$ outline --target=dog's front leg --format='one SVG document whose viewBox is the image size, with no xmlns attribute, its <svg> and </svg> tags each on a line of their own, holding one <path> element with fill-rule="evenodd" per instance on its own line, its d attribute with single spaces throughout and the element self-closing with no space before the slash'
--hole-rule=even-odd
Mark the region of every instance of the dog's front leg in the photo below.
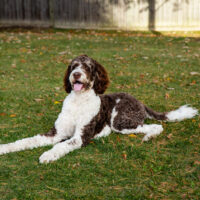
<svg viewBox="0 0 200 200">
<path fill-rule="evenodd" d="M 40 156 L 39 161 L 41 163 L 48 163 L 56 160 L 62 157 L 72 151 L 76 149 L 77 149 L 81 148 L 82 144 L 82 139 L 80 135 L 81 134 L 77 135 L 75 134 L 71 139 L 61 142 L 55 145 L 54 146 L 53 148 L 46 152 L 45 152 Z"/>
<path fill-rule="evenodd" d="M 52 145 L 57 143 L 61 141 L 63 138 L 60 137 L 57 133 L 55 128 L 52 128 L 48 133 L 41 135 L 39 134 L 35 136 L 18 140 L 14 142 L 6 144 L 0 144 L 0 155 L 8 153 L 13 152 L 21 151 L 27 149 L 32 149 L 38 147 L 49 145 Z"/>
</svg>

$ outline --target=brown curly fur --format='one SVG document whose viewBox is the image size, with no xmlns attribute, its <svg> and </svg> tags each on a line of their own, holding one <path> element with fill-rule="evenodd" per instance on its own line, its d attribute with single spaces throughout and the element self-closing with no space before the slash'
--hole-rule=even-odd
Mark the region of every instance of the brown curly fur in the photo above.
<svg viewBox="0 0 200 200">
<path fill-rule="evenodd" d="M 72 88 L 72 87 L 69 80 L 70 73 L 72 72 L 72 66 L 73 66 L 75 62 L 77 62 L 81 63 L 83 67 L 86 66 L 92 69 L 90 74 L 91 76 L 90 78 L 92 82 L 94 79 L 94 84 L 93 88 L 97 95 L 98 94 L 103 94 L 107 88 L 109 84 L 109 80 L 108 75 L 106 71 L 103 66 L 98 63 L 98 62 L 91 58 L 86 55 L 81 55 L 72 60 L 67 69 L 64 78 L 64 87 L 66 92 L 69 93 L 71 92 Z"/>
<path fill-rule="evenodd" d="M 103 66 L 102 66 L 97 62 L 94 60 L 92 61 L 94 61 L 96 74 L 94 85 L 93 87 L 96 93 L 99 94 L 103 94 L 107 88 L 109 84 L 109 80 L 108 75 L 106 71 Z"/>
<path fill-rule="evenodd" d="M 64 80 L 64 87 L 66 92 L 69 93 L 71 92 L 72 88 L 71 84 L 70 83 L 69 78 L 71 71 L 71 65 L 69 65 L 65 73 Z"/>
</svg>

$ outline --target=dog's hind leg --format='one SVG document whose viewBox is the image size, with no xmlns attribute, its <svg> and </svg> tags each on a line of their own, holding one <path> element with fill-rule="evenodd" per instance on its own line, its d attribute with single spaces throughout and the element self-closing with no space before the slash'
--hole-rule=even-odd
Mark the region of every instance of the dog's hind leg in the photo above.
<svg viewBox="0 0 200 200">
<path fill-rule="evenodd" d="M 155 137 L 160 134 L 163 130 L 163 129 L 162 125 L 152 124 L 146 125 L 148 124 L 143 124 L 144 121 L 146 117 L 146 114 L 143 106 L 135 100 L 133 98 L 132 102 L 133 105 L 128 105 L 128 104 L 128 102 L 122 102 L 120 101 L 118 105 L 112 110 L 111 119 L 111 129 L 116 132 L 123 133 L 121 134 L 141 133 L 145 134 L 143 141 L 148 141 L 150 138 Z M 124 103 L 125 103 L 129 106 L 126 106 Z"/>
<path fill-rule="evenodd" d="M 55 128 L 52 128 L 49 132 L 43 135 L 37 135 L 32 137 L 26 138 L 19 140 L 16 141 L 12 143 L 4 144 L 0 144 L 0 155 L 5 154 L 12 152 L 23 151 L 21 150 L 31 149 L 42 146 L 51 145 L 55 144 L 61 141 L 64 138 L 61 138 L 57 135 L 56 130 Z"/>
<path fill-rule="evenodd" d="M 137 128 L 133 129 L 126 129 L 118 130 L 114 128 L 112 128 L 113 131 L 118 132 L 124 134 L 129 134 L 134 133 L 136 134 L 141 133 L 145 134 L 144 139 L 143 137 L 143 141 L 148 141 L 150 138 L 155 137 L 160 134 L 163 130 L 163 129 L 162 125 L 152 124 L 149 125 L 145 124 L 143 125 L 139 125 Z"/>
</svg>

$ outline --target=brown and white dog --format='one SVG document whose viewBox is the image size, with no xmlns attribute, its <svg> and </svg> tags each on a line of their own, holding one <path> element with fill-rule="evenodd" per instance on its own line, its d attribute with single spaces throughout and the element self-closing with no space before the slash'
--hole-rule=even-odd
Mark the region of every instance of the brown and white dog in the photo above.
<svg viewBox="0 0 200 200">
<path fill-rule="evenodd" d="M 147 141 L 152 137 L 159 135 L 163 130 L 162 125 L 152 124 L 144 124 L 144 120 L 147 118 L 152 118 L 157 120 L 174 121 L 180 121 L 187 118 L 191 118 L 198 114 L 197 110 L 186 105 L 181 107 L 177 110 L 166 113 L 162 113 L 156 112 L 147 107 L 130 95 L 125 93 L 103 94 L 107 88 L 109 81 L 107 73 L 103 66 L 91 58 L 85 55 L 81 55 L 73 60 L 68 67 L 64 79 L 64 86 L 67 93 L 71 93 L 64 99 L 62 110 L 57 119 L 53 128 L 49 132 L 45 134 L 19 140 L 13 143 L 5 144 L 0 144 L 0 154 L 5 154 L 11 152 L 19 151 L 47 145 L 54 145 L 53 148 L 48 151 L 43 153 L 39 159 L 40 163 L 47 163 L 56 160 L 72 151 L 90 143 L 91 139 L 108 136 L 112 131 L 124 134 L 136 133 L 141 133 L 145 134 L 143 141 Z"/>
</svg>

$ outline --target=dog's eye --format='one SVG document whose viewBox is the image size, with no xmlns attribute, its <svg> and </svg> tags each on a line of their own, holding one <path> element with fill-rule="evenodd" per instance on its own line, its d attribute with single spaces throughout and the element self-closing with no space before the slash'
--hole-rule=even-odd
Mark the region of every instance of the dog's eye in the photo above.
<svg viewBox="0 0 200 200">
<path fill-rule="evenodd" d="M 72 65 L 71 69 L 74 70 L 75 68 L 79 66 L 78 62 L 77 64 Z"/>
<path fill-rule="evenodd" d="M 83 69 L 87 72 L 90 72 L 91 69 L 90 68 L 87 64 L 84 63 L 83 65 Z"/>
<path fill-rule="evenodd" d="M 90 72 L 90 67 L 86 66 L 86 71 Z"/>
</svg>

